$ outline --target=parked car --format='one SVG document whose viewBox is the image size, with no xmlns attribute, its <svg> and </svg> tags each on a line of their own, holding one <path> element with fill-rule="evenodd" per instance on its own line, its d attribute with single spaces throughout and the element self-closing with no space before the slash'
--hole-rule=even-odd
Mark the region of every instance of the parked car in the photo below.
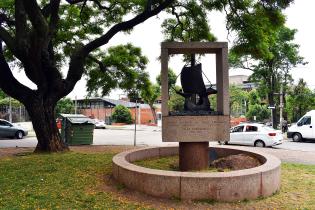
<svg viewBox="0 0 315 210">
<path fill-rule="evenodd" d="M 277 130 L 265 125 L 256 123 L 243 123 L 239 125 L 231 128 L 230 133 L 230 142 L 224 142 L 230 144 L 249 145 L 257 147 L 265 147 L 277 145 L 282 143 L 283 139 L 283 135 L 282 135 L 281 131 Z"/>
<path fill-rule="evenodd" d="M 93 123 L 94 123 L 96 129 L 100 128 L 101 129 L 106 129 L 106 125 L 104 121 L 96 119 L 93 119 Z"/>
<path fill-rule="evenodd" d="M 23 137 L 28 135 L 28 131 L 24 128 L 13 124 L 5 120 L 1 119 L 0 120 L 0 137 L 14 137 L 18 139 L 22 139 Z"/>
<path fill-rule="evenodd" d="M 288 128 L 287 136 L 288 138 L 292 138 L 295 142 L 301 141 L 304 139 L 315 139 L 315 110 L 310 110 L 312 111 L 307 112 L 303 117 L 299 119 L 297 123 L 292 125 Z"/>
</svg>

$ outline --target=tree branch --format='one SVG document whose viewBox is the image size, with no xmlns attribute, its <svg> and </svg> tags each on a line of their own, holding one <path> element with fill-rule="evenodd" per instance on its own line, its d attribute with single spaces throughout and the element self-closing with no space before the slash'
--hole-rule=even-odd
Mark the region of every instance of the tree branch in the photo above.
<svg viewBox="0 0 315 210">
<path fill-rule="evenodd" d="M 16 99 L 24 103 L 28 100 L 29 97 L 33 95 L 33 90 L 30 89 L 17 81 L 15 77 L 14 77 L 6 60 L 3 54 L 2 40 L 0 38 L 0 76 L 1 74 L 0 81 L 0 88 L 6 93 Z"/>
<path fill-rule="evenodd" d="M 122 22 L 117 24 L 110 28 L 108 32 L 102 36 L 92 41 L 84 46 L 77 49 L 73 54 L 70 59 L 69 70 L 65 82 L 67 91 L 71 91 L 78 80 L 80 80 L 84 71 L 84 63 L 87 56 L 94 50 L 108 43 L 111 38 L 119 32 L 129 30 L 135 26 L 143 22 L 151 17 L 156 15 L 169 6 L 175 1 L 173 0 L 166 0 L 151 11 L 146 10 L 133 18 L 127 21 Z M 66 0 L 72 2 L 81 2 L 83 1 L 77 0 Z"/>
<path fill-rule="evenodd" d="M 27 41 L 28 28 L 27 27 L 27 17 L 23 3 L 23 1 L 21 0 L 16 0 L 15 3 L 15 14 L 16 22 L 15 26 L 16 34 L 16 39 L 18 46 L 19 49 L 26 54 L 26 52 L 30 46 L 28 46 Z"/>
<path fill-rule="evenodd" d="M 93 2 L 97 5 L 99 9 L 104 10 L 110 11 L 112 7 L 108 7 L 103 5 L 97 0 L 65 0 L 70 4 L 74 4 L 83 3 L 85 5 L 87 1 L 89 1 Z"/>
<path fill-rule="evenodd" d="M 147 11 L 151 11 L 152 9 L 152 0 L 148 0 L 147 3 L 145 11 L 146 10 Z"/>
<path fill-rule="evenodd" d="M 49 3 L 45 5 L 41 10 L 42 13 L 44 17 L 47 17 L 45 18 L 49 17 L 51 9 L 51 4 Z"/>
<path fill-rule="evenodd" d="M 6 29 L 4 29 L 0 24 L 0 38 L 1 42 L 4 41 L 6 45 L 11 51 L 15 53 L 16 51 L 17 53 L 17 51 L 14 38 L 8 33 Z"/>
<path fill-rule="evenodd" d="M 171 4 L 174 0 L 166 0 L 154 9 L 150 11 L 145 10 L 145 11 L 133 18 L 127 21 L 119 23 L 115 25 L 104 35 L 85 45 L 83 49 L 84 53 L 88 54 L 94 50 L 105 44 L 107 44 L 110 39 L 116 34 L 121 31 L 126 31 L 131 29 L 135 26 L 143 22 L 151 17 L 156 15 L 159 13 Z"/>
<path fill-rule="evenodd" d="M 106 71 L 107 73 L 108 69 L 104 64 L 104 63 L 98 60 L 94 57 L 90 55 L 89 54 L 88 58 L 99 65 L 101 71 L 105 73 Z"/>
<path fill-rule="evenodd" d="M 10 19 L 6 14 L 0 13 L 0 24 L 5 23 L 9 26 L 13 26 L 15 24 L 15 20 Z"/>
<path fill-rule="evenodd" d="M 172 14 L 175 15 L 176 19 L 177 19 L 177 23 L 172 29 L 173 32 L 174 33 L 177 26 L 180 25 L 181 29 L 182 32 L 183 32 L 185 31 L 184 26 L 185 25 L 181 22 L 180 17 L 180 16 L 176 11 L 175 6 L 173 6 L 171 7 L 172 11 Z M 181 37 L 183 41 L 184 39 L 183 34 L 181 33 Z M 173 35 L 172 33 L 172 38 L 173 40 Z"/>
<path fill-rule="evenodd" d="M 50 14 L 49 31 L 50 35 L 54 34 L 59 20 L 59 16 L 58 13 L 60 5 L 60 0 L 50 0 Z"/>
<path fill-rule="evenodd" d="M 36 0 L 23 0 L 23 4 L 26 12 L 35 30 L 40 37 L 41 38 L 46 38 L 48 33 L 48 25 Z"/>
</svg>

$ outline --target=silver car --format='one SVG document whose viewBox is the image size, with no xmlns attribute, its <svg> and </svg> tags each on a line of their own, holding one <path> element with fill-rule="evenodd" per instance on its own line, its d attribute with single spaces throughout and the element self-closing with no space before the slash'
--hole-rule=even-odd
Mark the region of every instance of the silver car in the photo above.
<svg viewBox="0 0 315 210">
<path fill-rule="evenodd" d="M 5 120 L 1 119 L 0 120 L 0 137 L 14 137 L 18 139 L 22 139 L 23 137 L 28 135 L 28 131 L 24 128 L 19 126 L 17 126 Z"/>
</svg>

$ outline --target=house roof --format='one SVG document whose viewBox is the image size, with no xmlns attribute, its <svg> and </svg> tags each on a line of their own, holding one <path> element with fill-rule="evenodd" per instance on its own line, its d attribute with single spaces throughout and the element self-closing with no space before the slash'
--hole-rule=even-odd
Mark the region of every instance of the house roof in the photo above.
<svg viewBox="0 0 315 210">
<path fill-rule="evenodd" d="M 76 101 L 88 101 L 93 102 L 91 101 L 97 102 L 95 101 L 103 102 L 107 106 L 113 106 L 122 105 L 128 108 L 133 108 L 137 105 L 135 104 L 137 103 L 131 102 L 120 100 L 118 100 L 106 98 L 94 97 L 95 98 L 79 99 Z M 148 104 L 139 104 L 138 102 L 137 106 L 141 108 L 150 108 Z"/>
<path fill-rule="evenodd" d="M 94 124 L 92 120 L 84 115 L 80 114 L 60 114 L 61 117 L 65 118 L 71 122 L 71 123 L 76 124 Z"/>
</svg>

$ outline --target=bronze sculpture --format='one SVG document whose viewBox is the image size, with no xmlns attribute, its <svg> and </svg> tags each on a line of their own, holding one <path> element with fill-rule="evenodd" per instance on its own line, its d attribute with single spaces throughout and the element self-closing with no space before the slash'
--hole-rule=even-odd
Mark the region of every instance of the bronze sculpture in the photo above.
<svg viewBox="0 0 315 210">
<path fill-rule="evenodd" d="M 207 89 L 205 85 L 202 76 L 202 68 L 201 64 L 196 64 L 198 65 L 184 66 L 183 68 L 180 75 L 181 75 L 181 80 L 182 90 L 180 91 L 176 91 L 176 93 L 184 97 L 185 99 L 184 107 L 184 111 L 190 111 L 194 112 L 199 111 L 213 111 L 213 109 L 211 109 L 210 104 L 208 97 L 211 94 L 216 94 L 218 90 L 212 89 L 212 85 L 208 88 Z"/>
</svg>

